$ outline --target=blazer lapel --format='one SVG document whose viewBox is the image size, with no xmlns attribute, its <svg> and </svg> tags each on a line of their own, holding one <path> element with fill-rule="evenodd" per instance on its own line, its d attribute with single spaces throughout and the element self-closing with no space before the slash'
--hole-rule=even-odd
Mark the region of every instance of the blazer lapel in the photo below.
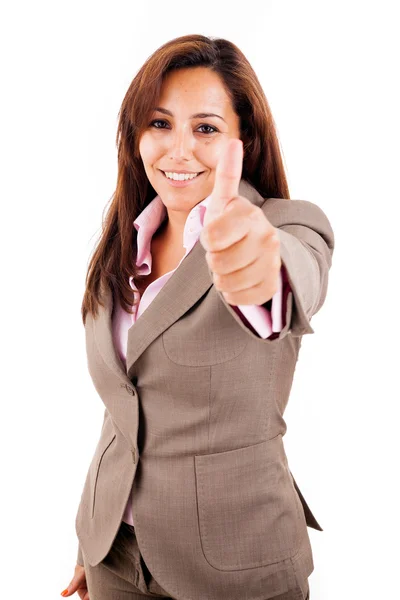
<svg viewBox="0 0 400 600">
<path fill-rule="evenodd" d="M 151 343 L 188 310 L 204 295 L 213 284 L 212 275 L 205 257 L 206 251 L 199 239 L 189 253 L 168 280 L 150 304 L 128 331 L 128 336 L 126 360 L 126 370 L 115 349 L 112 336 L 112 314 L 113 302 L 111 290 L 102 290 L 105 307 L 99 306 L 99 314 L 93 321 L 94 334 L 100 354 L 110 369 L 116 373 L 125 383 L 131 382 L 135 363 Z M 251 184 L 242 179 L 239 186 L 239 195 L 243 195 L 256 205 L 261 206 L 264 200 Z"/>
<path fill-rule="evenodd" d="M 128 337 L 126 361 L 128 377 L 131 378 L 135 362 L 151 343 L 188 310 L 206 293 L 213 283 L 205 256 L 206 252 L 199 239 L 192 249 L 139 318 L 128 331 Z"/>
</svg>

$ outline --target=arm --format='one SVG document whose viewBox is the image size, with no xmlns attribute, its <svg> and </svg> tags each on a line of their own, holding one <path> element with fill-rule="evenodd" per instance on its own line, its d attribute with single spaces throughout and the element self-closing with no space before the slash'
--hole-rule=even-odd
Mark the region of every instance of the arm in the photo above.
<svg viewBox="0 0 400 600">
<path fill-rule="evenodd" d="M 81 547 L 79 542 L 78 547 L 78 549 L 76 561 L 79 565 L 84 566 L 84 564 Z"/>
<path fill-rule="evenodd" d="M 283 298 L 283 315 L 284 325 L 278 335 L 272 334 L 269 338 L 265 338 L 265 343 L 269 343 L 275 339 L 282 339 L 290 333 L 296 337 L 309 333 L 315 333 L 310 324 L 311 317 L 320 310 L 326 297 L 328 286 L 328 275 L 332 262 L 332 257 L 334 249 L 334 233 L 327 217 L 319 206 L 311 202 L 303 200 L 291 200 L 276 198 L 267 198 L 261 207 L 270 222 L 277 228 L 280 240 L 280 249 L 283 271 L 288 284 L 286 298 Z M 251 331 L 243 322 L 235 308 L 227 303 L 222 293 L 218 291 L 221 300 L 239 323 L 249 334 L 259 336 Z"/>
<path fill-rule="evenodd" d="M 77 556 L 76 561 L 79 565 L 84 566 L 84 564 L 81 545 L 78 539 L 78 545 Z M 111 418 L 109 412 L 106 407 L 104 410 L 102 427 L 101 429 L 101 433 L 102 433 L 106 425 L 107 420 Z"/>
</svg>

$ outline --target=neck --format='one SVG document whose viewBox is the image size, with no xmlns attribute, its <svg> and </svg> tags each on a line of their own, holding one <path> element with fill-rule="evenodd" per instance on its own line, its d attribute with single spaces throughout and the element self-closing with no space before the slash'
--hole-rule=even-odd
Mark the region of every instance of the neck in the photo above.
<svg viewBox="0 0 400 600">
<path fill-rule="evenodd" d="M 161 237 L 164 242 L 168 245 L 175 246 L 180 246 L 179 247 L 183 245 L 183 234 L 186 221 L 188 215 L 181 212 L 177 213 L 178 219 L 175 219 L 174 216 L 167 215 L 165 219 L 157 231 L 157 237 Z M 184 217 L 182 221 L 182 216 Z"/>
</svg>

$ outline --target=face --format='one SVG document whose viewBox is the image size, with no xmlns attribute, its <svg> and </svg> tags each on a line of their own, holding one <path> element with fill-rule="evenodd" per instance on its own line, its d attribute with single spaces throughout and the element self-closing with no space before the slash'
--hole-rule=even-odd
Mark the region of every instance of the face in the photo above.
<svg viewBox="0 0 400 600">
<path fill-rule="evenodd" d="M 170 217 L 174 218 L 176 223 L 180 220 L 183 225 L 187 215 L 194 206 L 210 195 L 213 189 L 217 164 L 222 150 L 230 138 L 240 138 L 240 119 L 234 111 L 230 100 L 219 77 L 215 72 L 203 67 L 196 67 L 170 72 L 163 82 L 160 97 L 147 128 L 140 139 L 139 150 L 148 179 L 166 207 Z M 200 174 L 190 181 L 178 182 L 168 180 L 164 172 L 186 171 Z M 200 113 L 213 113 L 213 116 L 194 116 Z"/>
</svg>

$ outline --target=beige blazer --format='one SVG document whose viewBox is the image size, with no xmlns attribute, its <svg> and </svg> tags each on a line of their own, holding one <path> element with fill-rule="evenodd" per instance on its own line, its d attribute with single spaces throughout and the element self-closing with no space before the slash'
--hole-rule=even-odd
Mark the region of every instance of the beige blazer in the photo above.
<svg viewBox="0 0 400 600">
<path fill-rule="evenodd" d="M 135 529 L 140 551 L 154 578 L 174 598 L 184 600 L 265 600 L 292 589 L 312 573 L 314 566 L 307 526 L 322 530 L 303 497 L 289 469 L 283 442 L 286 426 L 283 414 L 288 400 L 303 335 L 315 333 L 309 322 L 325 301 L 334 245 L 334 234 L 326 214 L 316 205 L 306 200 L 265 199 L 243 178 L 238 192 L 260 207 L 279 232 L 281 255 L 291 286 L 285 309 L 286 325 L 275 340 L 260 338 L 249 329 L 214 286 L 203 247 L 199 241 L 129 331 L 126 370 L 115 351 L 112 340 L 112 294 L 103 288 L 105 306 L 94 320 L 89 313 L 85 326 L 88 367 L 95 387 L 105 406 L 102 430 L 84 484 L 75 524 L 79 541 L 78 562 L 83 565 L 83 556 L 94 567 L 106 556 L 117 533 L 131 489 Z"/>
</svg>

